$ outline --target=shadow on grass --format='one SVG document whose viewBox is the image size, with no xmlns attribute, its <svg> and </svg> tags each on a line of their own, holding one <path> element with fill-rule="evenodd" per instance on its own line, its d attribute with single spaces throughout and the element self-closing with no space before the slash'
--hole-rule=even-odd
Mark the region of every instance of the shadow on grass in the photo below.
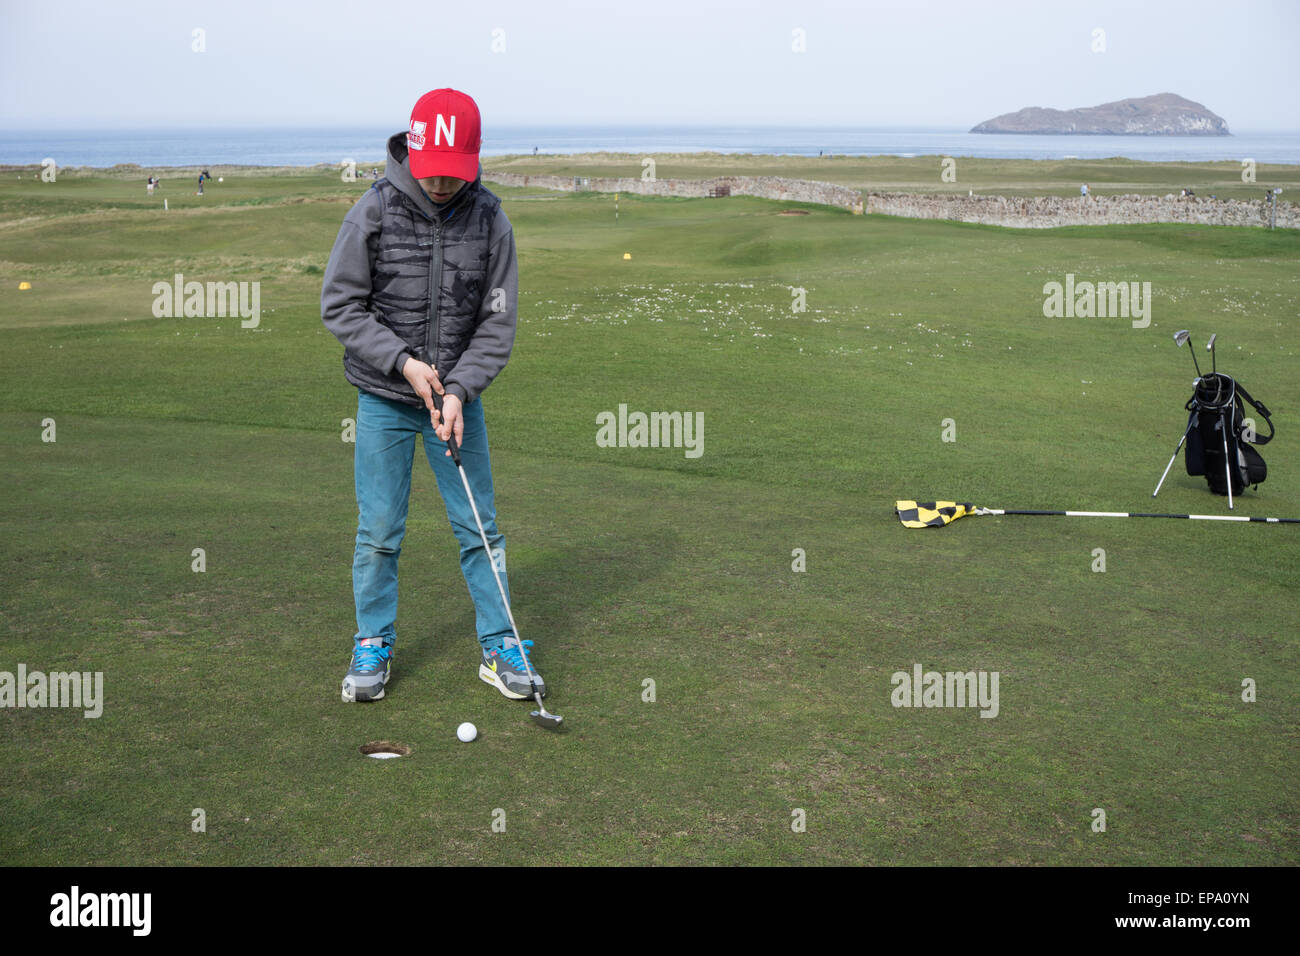
<svg viewBox="0 0 1300 956">
<path fill-rule="evenodd" d="M 532 540 L 517 549 L 507 578 L 515 621 L 524 640 L 533 640 L 539 664 L 577 646 L 570 638 L 603 616 L 604 609 L 633 599 L 634 591 L 660 576 L 676 562 L 681 536 L 676 528 L 637 528 L 637 550 L 630 550 L 625 537 L 615 534 L 604 541 L 592 540 L 589 534 L 559 532 L 550 540 Z M 457 576 L 455 611 L 445 615 L 446 603 L 428 590 L 414 593 L 413 572 L 408 564 L 402 587 L 402 604 L 417 620 L 432 622 L 418 633 L 399 630 L 397 655 L 402 667 L 395 666 L 388 688 L 398 688 L 405 676 L 426 673 L 429 667 L 465 667 L 474 654 L 475 612 L 464 591 L 463 578 Z M 454 555 L 454 539 L 447 528 L 429 546 Z M 589 514 L 585 520 L 599 520 Z"/>
</svg>

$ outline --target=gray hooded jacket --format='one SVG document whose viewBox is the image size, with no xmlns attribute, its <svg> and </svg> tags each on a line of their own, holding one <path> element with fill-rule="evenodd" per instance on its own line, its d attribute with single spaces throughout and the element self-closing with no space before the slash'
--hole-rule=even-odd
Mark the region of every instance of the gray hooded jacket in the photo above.
<svg viewBox="0 0 1300 956">
<path fill-rule="evenodd" d="M 374 184 L 346 215 L 335 242 L 323 280 L 321 303 L 323 325 L 344 345 L 344 377 L 359 389 L 417 407 L 424 405 L 400 372 L 412 354 L 434 366 L 445 389 L 467 402 L 475 400 L 507 364 L 515 336 L 518 292 L 516 254 L 512 228 L 497 196 L 481 185 L 481 164 L 476 178 L 445 204 L 435 205 L 408 171 L 405 132 L 389 137 L 386 176 Z"/>
</svg>

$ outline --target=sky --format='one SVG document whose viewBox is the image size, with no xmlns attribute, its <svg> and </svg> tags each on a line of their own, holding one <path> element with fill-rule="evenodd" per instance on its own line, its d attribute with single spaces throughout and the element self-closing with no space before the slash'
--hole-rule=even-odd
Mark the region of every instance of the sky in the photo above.
<svg viewBox="0 0 1300 956">
<path fill-rule="evenodd" d="M 932 2 L 738 2 L 734 0 L 535 0 L 531 2 L 285 2 L 0 0 L 0 122 L 10 128 L 405 126 L 412 104 L 427 89 L 450 86 L 470 93 L 479 104 L 485 125 L 653 125 L 671 126 L 764 125 L 967 128 L 996 115 L 1029 106 L 1071 108 L 1170 91 L 1199 102 L 1225 119 L 1233 130 L 1300 130 L 1299 0 L 1215 0 Z"/>
</svg>

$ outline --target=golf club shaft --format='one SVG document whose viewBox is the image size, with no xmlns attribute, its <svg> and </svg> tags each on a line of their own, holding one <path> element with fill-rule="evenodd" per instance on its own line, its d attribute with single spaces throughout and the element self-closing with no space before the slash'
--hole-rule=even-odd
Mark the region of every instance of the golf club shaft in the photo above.
<svg viewBox="0 0 1300 956">
<path fill-rule="evenodd" d="M 485 550 L 485 554 L 497 585 L 514 636 L 519 645 L 519 653 L 525 665 L 534 694 L 542 714 L 547 715 L 541 696 L 537 691 L 535 678 L 516 624 L 505 589 L 493 557 L 492 552 L 460 454 L 458 444 L 454 433 L 449 433 L 447 443 L 452 458 L 458 469 Z M 435 406 L 441 415 L 442 403 L 441 396 L 434 392 L 433 398 Z"/>
<path fill-rule="evenodd" d="M 1175 341 L 1180 345 L 1185 341 L 1189 348 L 1189 352 L 1191 353 L 1198 378 L 1202 376 L 1196 356 L 1194 344 L 1191 339 L 1190 333 L 1186 330 L 1182 330 L 1176 334 Z"/>
</svg>

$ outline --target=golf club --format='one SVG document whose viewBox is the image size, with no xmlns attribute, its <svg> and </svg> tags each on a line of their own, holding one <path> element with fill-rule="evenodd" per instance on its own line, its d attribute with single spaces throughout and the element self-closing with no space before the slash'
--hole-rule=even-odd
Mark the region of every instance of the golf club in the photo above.
<svg viewBox="0 0 1300 956">
<path fill-rule="evenodd" d="M 1174 333 L 1174 339 L 1178 348 L 1190 342 L 1190 334 L 1188 330 L 1180 330 Z M 1194 364 L 1198 378 L 1202 376 L 1199 368 L 1199 364 L 1196 359 L 1194 347 L 1189 345 L 1189 351 L 1191 351 Z"/>
<path fill-rule="evenodd" d="M 1211 336 L 1207 344 L 1207 351 L 1211 352 L 1212 360 L 1212 374 L 1217 374 L 1217 354 L 1214 347 L 1217 337 L 1217 333 L 1211 334 Z"/>
<path fill-rule="evenodd" d="M 559 730 L 563 719 L 560 715 L 550 714 L 546 709 L 536 685 L 536 681 L 522 641 L 520 637 L 500 575 L 492 558 L 492 550 L 484 529 L 460 454 L 455 435 L 449 434 L 447 444 L 453 460 L 457 467 L 473 513 L 487 557 L 499 590 L 507 615 L 533 690 L 533 695 L 540 709 L 530 713 L 531 718 L 541 726 L 549 730 Z M 442 396 L 434 392 L 433 401 L 440 415 L 442 410 Z"/>
</svg>

